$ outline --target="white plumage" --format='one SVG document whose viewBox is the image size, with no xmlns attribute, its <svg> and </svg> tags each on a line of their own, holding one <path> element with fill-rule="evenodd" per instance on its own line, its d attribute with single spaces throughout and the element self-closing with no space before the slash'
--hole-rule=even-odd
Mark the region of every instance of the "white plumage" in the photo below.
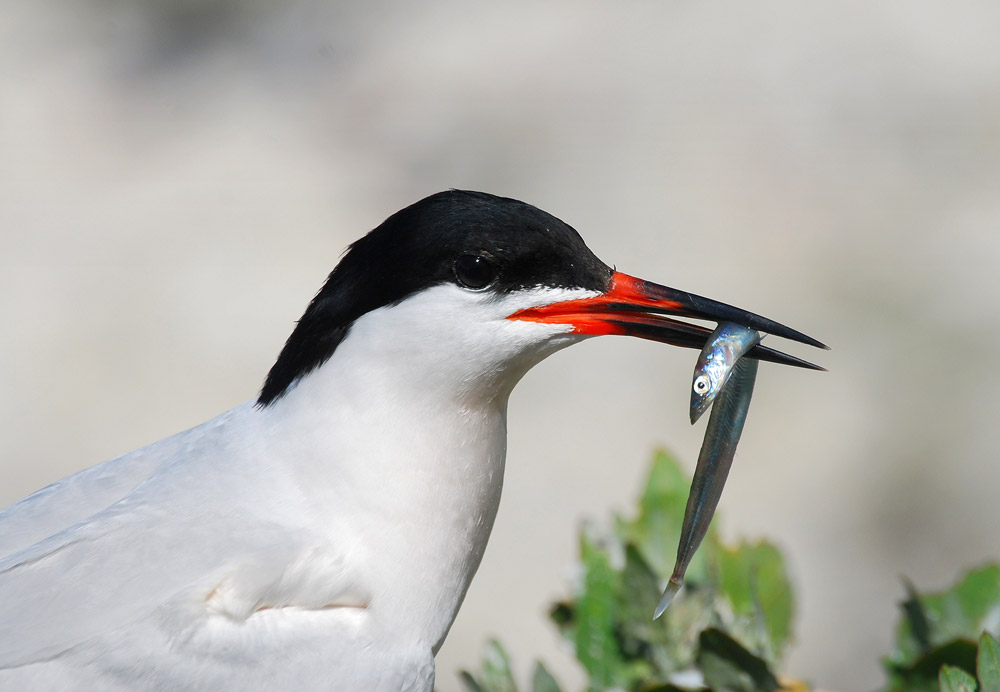
<svg viewBox="0 0 1000 692">
<path fill-rule="evenodd" d="M 433 657 L 443 641 L 481 559 L 498 506 L 504 467 L 507 398 L 516 381 L 545 355 L 584 337 L 569 334 L 570 327 L 508 320 L 515 310 L 594 292 L 553 289 L 522 291 L 500 298 L 446 284 L 417 293 L 397 305 L 376 309 L 357 320 L 332 357 L 267 408 L 245 403 L 207 423 L 59 481 L 0 513 L 0 614 L 0 690 L 432 690 Z"/>
<path fill-rule="evenodd" d="M 625 334 L 700 349 L 710 332 L 669 316 L 731 321 L 818 347 L 820 342 L 751 312 L 614 271 L 596 257 L 572 227 L 528 204 L 481 193 L 454 190 L 430 196 L 396 213 L 350 248 L 304 313 L 265 381 L 260 397 L 188 431 L 66 478 L 0 512 L 0 690 L 272 690 L 360 692 L 428 692 L 433 689 L 435 659 L 483 555 L 500 500 L 506 445 L 506 408 L 510 391 L 529 368 L 554 351 L 592 335 Z M 810 368 L 804 361 L 758 345 L 747 355 Z"/>
</svg>

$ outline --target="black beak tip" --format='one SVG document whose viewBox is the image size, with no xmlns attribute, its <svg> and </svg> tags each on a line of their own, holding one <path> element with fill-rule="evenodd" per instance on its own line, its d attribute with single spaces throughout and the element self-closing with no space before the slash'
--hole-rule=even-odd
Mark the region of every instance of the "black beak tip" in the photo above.
<svg viewBox="0 0 1000 692">
<path fill-rule="evenodd" d="M 812 337 L 808 336 L 801 332 L 800 332 L 786 328 L 788 332 L 782 333 L 781 331 L 773 332 L 776 336 L 780 336 L 807 345 L 825 350 L 831 350 L 829 346 Z M 766 332 L 768 330 L 762 330 Z"/>
</svg>

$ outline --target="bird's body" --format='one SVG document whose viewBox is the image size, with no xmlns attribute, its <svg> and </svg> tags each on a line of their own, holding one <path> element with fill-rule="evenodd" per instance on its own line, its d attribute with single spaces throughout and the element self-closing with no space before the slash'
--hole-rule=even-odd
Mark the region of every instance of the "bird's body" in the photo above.
<svg viewBox="0 0 1000 692">
<path fill-rule="evenodd" d="M 450 192 L 435 196 L 399 213 L 352 247 L 305 313 L 274 367 L 258 400 L 242 404 L 205 424 L 63 479 L 0 512 L 0 690 L 312 690 L 424 692 L 433 689 L 434 656 L 444 640 L 483 554 L 499 504 L 505 459 L 507 399 L 513 386 L 529 368 L 550 353 L 599 331 L 582 331 L 565 319 L 539 318 L 532 312 L 553 305 L 576 305 L 610 293 L 615 276 L 565 224 L 523 203 L 472 193 Z M 416 268 L 400 276 L 378 269 L 388 255 L 394 270 L 412 258 Z"/>
<path fill-rule="evenodd" d="M 70 477 L 19 502 L 0 515 L 0 551 L 10 556 L 0 563 L 0 598 L 4 605 L 3 627 L 34 623 L 0 642 L 0 689 L 16 689 L 18 679 L 62 689 L 71 682 L 81 689 L 104 689 L 124 669 L 123 689 L 135 689 L 135 679 L 166 682 L 179 689 L 330 689 L 331 679 L 346 685 L 338 689 L 430 690 L 434 659 L 483 554 L 499 503 L 505 452 L 507 395 L 530 363 L 498 373 L 496 385 L 455 395 L 458 383 L 469 377 L 460 360 L 428 363 L 448 353 L 435 339 L 462 337 L 448 328 L 476 337 L 483 334 L 451 318 L 442 325 L 429 321 L 421 303 L 446 297 L 423 292 L 400 305 L 360 317 L 333 357 L 269 407 L 242 405 L 205 424 Z M 407 652 L 401 670 L 416 671 L 380 682 L 381 672 L 394 669 L 378 656 Z M 385 318 L 412 324 L 404 339 L 386 339 Z M 439 288 L 456 300 L 454 318 L 471 307 L 459 288 Z M 444 382 L 413 377 L 440 372 Z M 60 584 L 56 593 L 38 587 L 46 584 Z M 353 653 L 371 651 L 370 661 Z M 532 331 L 553 329 L 525 324 Z"/>
</svg>

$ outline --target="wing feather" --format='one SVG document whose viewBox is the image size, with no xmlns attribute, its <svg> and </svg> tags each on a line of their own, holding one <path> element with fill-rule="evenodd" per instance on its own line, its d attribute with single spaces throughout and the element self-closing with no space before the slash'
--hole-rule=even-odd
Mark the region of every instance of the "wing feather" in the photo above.
<svg viewBox="0 0 1000 692">
<path fill-rule="evenodd" d="M 0 559 L 0 670 L 53 659 L 84 643 L 90 649 L 116 632 L 119 642 L 146 636 L 136 628 L 169 627 L 178 632 L 159 632 L 168 638 L 208 617 L 246 618 L 262 609 L 286 606 L 313 608 L 344 605 L 364 607 L 368 597 L 363 588 L 364 580 L 349 570 L 343 547 L 311 533 L 299 503 L 289 500 L 291 490 L 280 466 L 254 456 L 237 430 L 225 432 L 226 415 L 204 425 L 70 477 L 0 512 L 0 532 L 6 544 L 21 548 Z M 274 489 L 285 483 L 282 493 L 261 493 L 261 488 Z"/>
</svg>

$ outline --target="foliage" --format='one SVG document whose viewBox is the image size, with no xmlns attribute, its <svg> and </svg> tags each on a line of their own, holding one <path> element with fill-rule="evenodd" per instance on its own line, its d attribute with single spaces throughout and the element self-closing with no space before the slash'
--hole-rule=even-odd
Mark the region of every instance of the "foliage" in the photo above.
<svg viewBox="0 0 1000 692">
<path fill-rule="evenodd" d="M 792 636 L 793 597 L 783 558 L 776 546 L 764 541 L 725 544 L 713 525 L 688 570 L 685 587 L 658 621 L 651 618 L 662 588 L 673 567 L 690 482 L 674 459 L 662 452 L 656 455 L 634 519 L 615 517 L 610 530 L 583 529 L 579 539 L 582 576 L 573 597 L 552 606 L 550 617 L 571 645 L 588 677 L 588 691 L 683 692 L 690 690 L 729 692 L 769 692 L 776 689 L 807 691 L 806 684 L 774 675 Z M 908 582 L 893 650 L 883 661 L 890 680 L 882 692 L 1000 692 L 1000 565 L 990 564 L 968 571 L 952 587 L 939 592 L 919 593 Z M 478 673 L 462 672 L 460 677 L 467 692 L 519 692 L 507 655 L 494 640 Z M 537 663 L 528 692 L 563 692 L 558 683 L 541 663 Z"/>
<path fill-rule="evenodd" d="M 1000 692 L 1000 648 L 994 635 L 1000 630 L 1000 565 L 987 565 L 967 572 L 952 588 L 936 593 L 918 594 L 912 585 L 906 584 L 908 597 L 901 605 L 903 615 L 897 629 L 895 648 L 884 661 L 890 680 L 885 692 L 920 692 L 939 689 L 943 692 L 975 691 Z"/>
<path fill-rule="evenodd" d="M 639 502 L 638 515 L 630 520 L 616 516 L 611 530 L 602 533 L 591 528 L 580 531 L 582 578 L 574 598 L 555 604 L 551 611 L 552 620 L 574 648 L 577 658 L 589 676 L 588 689 L 594 692 L 616 689 L 647 692 L 690 688 L 755 692 L 779 689 L 774 671 L 790 640 L 793 605 L 791 588 L 781 553 L 772 544 L 762 541 L 723 544 L 713 526 L 688 570 L 685 588 L 659 620 L 651 618 L 665 582 L 673 567 L 690 480 L 670 456 L 658 452 Z M 506 654 L 497 642 L 491 642 L 480 673 L 460 675 L 467 692 L 517 692 Z M 531 692 L 558 692 L 559 686 L 542 664 L 536 666 Z"/>
</svg>

